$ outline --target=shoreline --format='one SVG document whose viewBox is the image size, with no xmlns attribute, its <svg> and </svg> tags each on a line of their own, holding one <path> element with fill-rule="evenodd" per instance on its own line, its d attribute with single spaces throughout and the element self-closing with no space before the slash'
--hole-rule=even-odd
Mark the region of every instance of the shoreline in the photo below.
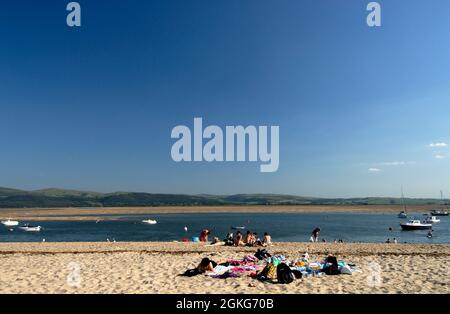
<svg viewBox="0 0 450 314">
<path fill-rule="evenodd" d="M 46 294 L 50 293 L 91 294 L 106 294 L 175 293 L 206 294 L 223 293 L 228 294 L 313 293 L 317 294 L 330 293 L 350 294 L 357 293 L 450 293 L 450 245 L 396 244 L 349 244 L 301 243 L 297 242 L 277 243 L 267 248 L 271 254 L 282 254 L 293 260 L 307 251 L 312 260 L 320 260 L 329 254 L 333 254 L 339 259 L 356 265 L 360 271 L 351 275 L 325 276 L 298 279 L 288 285 L 264 283 L 251 278 L 244 272 L 237 278 L 218 279 L 203 275 L 192 277 L 178 276 L 187 269 L 195 267 L 204 256 L 220 263 L 232 259 L 241 259 L 247 255 L 253 255 L 257 248 L 243 247 L 207 246 L 203 243 L 162 242 L 140 243 L 141 242 L 91 243 L 66 243 L 0 243 L 0 272 L 5 275 L 0 276 L 0 293 L 19 293 Z M 374 270 L 373 265 L 379 267 L 379 282 L 369 283 Z M 73 286 L 74 272 L 79 278 L 79 283 Z"/>
<path fill-rule="evenodd" d="M 256 251 L 259 247 L 250 247 L 216 246 L 198 242 L 185 242 L 174 241 L 170 242 L 0 242 L 0 255 L 9 254 L 52 254 L 91 253 L 115 253 L 132 252 L 155 253 L 165 252 L 169 254 L 198 253 L 203 253 L 207 254 L 221 251 L 248 254 Z M 422 254 L 434 256 L 450 256 L 450 244 L 426 244 L 404 243 L 391 244 L 381 243 L 332 243 L 288 242 L 276 242 L 271 246 L 265 248 L 276 253 L 283 253 L 297 250 L 317 254 L 326 254 L 331 253 L 335 254 L 372 255 L 405 255 Z"/>
<path fill-rule="evenodd" d="M 397 213 L 403 210 L 403 206 L 399 205 L 281 205 L 244 205 L 240 206 L 184 206 L 150 207 L 101 207 L 79 208 L 27 208 L 13 209 L 9 208 L 0 209 L 0 220 L 11 218 L 20 220 L 39 221 L 48 220 L 46 221 L 65 220 L 81 221 L 96 220 L 114 220 L 129 215 L 137 215 L 172 214 L 190 214 L 213 213 L 301 213 L 309 214 L 320 213 Z M 407 210 L 411 212 L 426 213 L 435 208 L 435 205 L 422 206 L 416 205 L 414 206 L 408 206 Z"/>
</svg>

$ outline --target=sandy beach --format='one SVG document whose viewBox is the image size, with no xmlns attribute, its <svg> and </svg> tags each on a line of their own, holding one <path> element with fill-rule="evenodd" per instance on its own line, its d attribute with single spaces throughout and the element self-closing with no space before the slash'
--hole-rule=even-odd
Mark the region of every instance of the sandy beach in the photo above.
<svg viewBox="0 0 450 314">
<path fill-rule="evenodd" d="M 14 218 L 15 219 L 32 221 L 51 220 L 114 220 L 126 215 L 141 215 L 187 213 L 397 213 L 403 210 L 403 207 L 398 205 L 344 205 L 340 206 L 332 205 L 328 206 L 322 205 L 314 205 L 258 206 L 172 206 L 150 207 L 102 207 L 80 208 L 15 208 L 11 209 L 5 208 L 0 210 L 0 219 Z M 408 206 L 408 210 L 412 212 L 427 213 L 436 206 Z"/>
<path fill-rule="evenodd" d="M 299 279 L 288 285 L 263 283 L 249 277 L 245 274 L 238 278 L 217 279 L 202 275 L 189 278 L 177 275 L 194 266 L 204 257 L 208 257 L 220 263 L 229 259 L 242 259 L 245 255 L 254 253 L 256 248 L 212 247 L 199 243 L 134 243 L 118 242 L 116 243 L 0 243 L 0 293 L 191 293 L 201 294 L 206 293 L 450 293 L 450 245 L 372 244 L 278 243 L 268 249 L 272 254 L 281 253 L 292 259 L 305 252 L 309 253 L 312 259 L 321 259 L 328 254 L 333 254 L 349 263 L 355 263 L 361 272 L 346 275 L 314 277 Z M 249 287 L 249 283 L 254 283 L 256 287 Z M 373 272 L 378 266 L 379 272 Z"/>
</svg>

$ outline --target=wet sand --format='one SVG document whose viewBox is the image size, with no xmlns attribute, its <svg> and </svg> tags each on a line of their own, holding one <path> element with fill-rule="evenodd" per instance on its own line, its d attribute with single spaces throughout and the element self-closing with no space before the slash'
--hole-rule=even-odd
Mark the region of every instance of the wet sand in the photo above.
<svg viewBox="0 0 450 314">
<path fill-rule="evenodd" d="M 254 253 L 256 248 L 213 247 L 198 243 L 132 243 L 118 242 L 116 243 L 0 243 L 0 293 L 210 293 L 450 293 L 450 245 L 376 244 L 278 243 L 268 249 L 272 254 L 281 253 L 292 259 L 305 252 L 309 253 L 312 259 L 321 259 L 328 254 L 333 254 L 347 262 L 356 264 L 361 271 L 350 275 L 314 277 L 299 279 L 288 285 L 262 283 L 245 275 L 238 278 L 217 279 L 202 275 L 190 278 L 177 275 L 194 266 L 205 256 L 219 262 L 229 259 L 242 259 L 245 255 Z M 251 282 L 256 287 L 248 287 Z"/>
<path fill-rule="evenodd" d="M 11 218 L 13 219 L 33 221 L 46 220 L 89 220 L 106 219 L 110 220 L 117 219 L 125 215 L 146 215 L 170 213 L 337 213 L 341 212 L 350 213 L 398 213 L 403 209 L 402 206 L 394 205 L 363 205 L 341 206 L 303 205 L 281 206 L 258 206 L 205 206 L 141 207 L 121 207 L 107 208 L 103 207 L 83 208 L 32 208 L 10 209 L 0 209 L 0 220 Z M 437 206 L 409 206 L 407 211 L 424 213 L 428 212 Z"/>
</svg>

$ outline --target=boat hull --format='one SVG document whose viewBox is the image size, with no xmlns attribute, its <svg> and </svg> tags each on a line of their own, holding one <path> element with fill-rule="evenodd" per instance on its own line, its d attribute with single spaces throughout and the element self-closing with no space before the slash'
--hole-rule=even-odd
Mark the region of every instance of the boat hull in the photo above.
<svg viewBox="0 0 450 314">
<path fill-rule="evenodd" d="M 41 231 L 41 227 L 20 227 L 18 228 L 26 232 L 39 232 Z"/>
<path fill-rule="evenodd" d="M 2 222 L 3 225 L 7 227 L 11 227 L 18 226 L 19 223 L 17 222 L 18 223 L 11 222 L 13 223 L 6 222 Z"/>
<path fill-rule="evenodd" d="M 427 230 L 432 229 L 432 225 L 426 225 L 416 226 L 418 225 L 412 226 L 414 225 L 408 225 L 402 224 L 400 225 L 402 229 L 403 230 L 407 231 L 416 230 Z"/>
</svg>

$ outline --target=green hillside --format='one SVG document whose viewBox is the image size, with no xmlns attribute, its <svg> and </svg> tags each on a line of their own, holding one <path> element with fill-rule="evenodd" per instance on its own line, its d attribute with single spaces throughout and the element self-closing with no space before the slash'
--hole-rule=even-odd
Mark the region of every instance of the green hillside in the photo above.
<svg viewBox="0 0 450 314">
<path fill-rule="evenodd" d="M 66 207 L 129 207 L 152 206 L 208 206 L 231 205 L 349 205 L 401 205 L 403 202 L 401 198 L 386 198 L 378 197 L 356 198 L 319 198 L 274 194 L 247 194 L 225 195 L 207 195 L 159 194 L 126 192 L 104 193 L 85 191 L 58 189 L 56 188 L 28 191 L 0 187 L 0 208 L 43 208 Z M 407 205 L 442 205 L 442 201 L 438 199 L 426 199 L 408 198 L 403 201 Z"/>
</svg>

